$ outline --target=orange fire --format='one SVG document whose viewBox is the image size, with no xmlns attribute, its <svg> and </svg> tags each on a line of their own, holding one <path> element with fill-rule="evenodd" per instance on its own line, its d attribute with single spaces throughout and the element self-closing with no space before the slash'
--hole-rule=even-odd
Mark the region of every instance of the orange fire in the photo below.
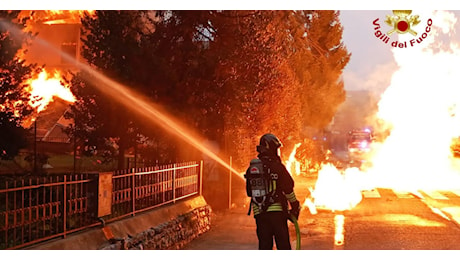
<svg viewBox="0 0 460 260">
<path fill-rule="evenodd" d="M 68 87 L 62 84 L 62 75 L 57 71 L 52 72 L 54 73 L 47 72 L 44 68 L 37 76 L 32 78 L 28 83 L 30 87 L 29 91 L 31 95 L 30 105 L 36 108 L 38 113 L 44 110 L 50 102 L 53 102 L 54 98 L 57 97 L 72 103 L 76 100 L 74 96 Z"/>
<path fill-rule="evenodd" d="M 361 182 L 363 177 L 358 168 L 352 168 L 346 169 L 343 173 L 331 164 L 323 164 L 318 176 L 318 178 L 316 182 L 315 187 L 311 194 L 315 207 L 340 211 L 351 209 L 361 202 L 362 198 L 361 191 L 363 187 Z M 306 200 L 303 206 L 307 206 L 311 212 L 312 200 Z"/>
<path fill-rule="evenodd" d="M 295 157 L 297 149 L 301 144 L 302 143 L 296 143 L 288 159 L 285 163 L 287 169 L 291 175 L 299 175 L 301 172 L 300 168 L 300 164 L 296 159 Z"/>
<path fill-rule="evenodd" d="M 424 38 L 423 43 L 411 48 L 393 48 L 393 56 L 398 65 L 398 69 L 392 76 L 391 84 L 382 95 L 376 120 L 382 120 L 390 127 L 391 133 L 383 142 L 377 144 L 368 159 L 370 166 L 366 169 L 350 168 L 340 171 L 330 164 L 323 164 L 318 174 L 318 179 L 311 196 L 305 200 L 304 206 L 315 212 L 315 206 L 335 210 L 350 210 L 361 201 L 361 191 L 382 187 L 398 191 L 411 192 L 439 190 L 460 190 L 460 160 L 453 157 L 450 148 L 453 138 L 460 136 L 460 89 L 458 85 L 460 77 L 456 70 L 460 65 L 460 43 L 453 40 L 446 44 L 445 38 L 453 33 L 457 20 L 454 14 L 444 11 L 437 11 L 423 16 L 432 19 L 432 25 L 426 24 L 430 33 Z M 411 36 L 399 35 L 399 42 L 409 41 Z"/>
<path fill-rule="evenodd" d="M 449 12 L 436 12 L 426 16 L 437 22 L 431 26 L 432 33 L 427 36 L 423 47 L 408 49 L 395 49 L 393 54 L 400 68 L 392 75 L 392 83 L 383 94 L 379 104 L 379 111 L 377 116 L 392 125 L 391 134 L 375 152 L 372 159 L 373 167 L 368 171 L 376 185 L 400 190 L 413 191 L 420 189 L 454 189 L 460 186 L 458 160 L 452 156 L 450 149 L 452 139 L 460 135 L 460 91 L 457 85 L 459 78 L 453 68 L 460 66 L 460 44 L 454 41 L 444 45 L 438 36 L 450 35 L 453 31 L 457 19 Z"/>
<path fill-rule="evenodd" d="M 54 24 L 65 24 L 80 23 L 80 19 L 86 14 L 91 16 L 95 14 L 95 10 L 36 10 L 34 11 L 21 11 L 20 17 L 28 17 L 30 18 L 29 22 L 28 27 L 31 28 L 33 23 L 40 23 L 49 25 Z"/>
<path fill-rule="evenodd" d="M 90 15 L 94 15 L 95 11 L 93 10 L 64 10 L 66 11 L 60 10 L 50 10 L 45 12 L 49 13 L 49 17 L 55 17 L 52 19 L 47 19 L 49 20 L 43 22 L 43 24 L 59 24 L 76 23 L 80 23 L 80 19 L 86 14 Z M 62 18 L 57 18 L 60 17 Z"/>
<path fill-rule="evenodd" d="M 31 79 L 24 83 L 30 86 L 29 87 L 28 91 L 31 95 L 30 101 L 30 105 L 36 109 L 37 113 L 39 113 L 47 108 L 48 104 L 56 98 L 62 99 L 71 103 L 75 101 L 75 97 L 67 86 L 64 85 L 62 73 L 58 70 L 52 69 L 44 69 L 37 75 L 32 75 Z M 86 14 L 92 15 L 96 14 L 94 10 L 25 10 L 20 13 L 19 18 L 24 18 L 28 16 L 29 20 L 25 30 L 28 31 L 40 30 L 41 26 L 35 26 L 42 24 L 48 25 L 55 24 L 79 24 L 82 16 Z M 38 63 L 45 62 L 35 57 L 32 57 L 25 52 L 26 48 L 21 50 L 17 53 L 17 57 L 21 60 Z M 54 60 L 48 63 L 56 63 Z M 50 66 L 54 68 L 56 66 Z"/>
</svg>

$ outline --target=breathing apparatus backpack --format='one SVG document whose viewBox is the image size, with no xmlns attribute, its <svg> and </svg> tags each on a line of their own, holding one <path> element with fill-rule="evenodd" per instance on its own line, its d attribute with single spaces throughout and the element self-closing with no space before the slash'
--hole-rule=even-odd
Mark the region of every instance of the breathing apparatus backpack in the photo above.
<svg viewBox="0 0 460 260">
<path fill-rule="evenodd" d="M 251 160 L 249 168 L 247 172 L 244 176 L 246 180 L 246 186 L 247 196 L 251 198 L 251 202 L 255 203 L 262 211 L 266 211 L 266 210 L 274 201 L 276 188 L 272 184 L 274 180 L 273 176 L 277 176 L 277 174 L 271 174 L 270 169 L 260 159 L 256 158 Z M 248 214 L 250 216 L 251 207 L 252 203 L 250 203 Z"/>
</svg>

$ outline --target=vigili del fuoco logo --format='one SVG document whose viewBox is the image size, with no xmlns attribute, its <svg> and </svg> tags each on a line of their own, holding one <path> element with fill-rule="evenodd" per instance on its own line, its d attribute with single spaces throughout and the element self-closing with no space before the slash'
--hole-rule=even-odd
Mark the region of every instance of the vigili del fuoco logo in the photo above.
<svg viewBox="0 0 460 260">
<path fill-rule="evenodd" d="M 393 47 L 398 48 L 404 48 L 413 47 L 423 42 L 429 34 L 431 30 L 432 22 L 431 18 L 427 20 L 425 27 L 420 26 L 421 22 L 418 15 L 412 15 L 412 10 L 393 10 L 393 15 L 387 15 L 384 22 L 387 29 L 381 28 L 378 18 L 373 21 L 374 29 L 375 33 L 373 34 L 384 43 L 389 44 Z M 395 32 L 399 34 L 410 34 L 414 37 L 412 39 L 405 41 L 401 41 L 395 40 L 390 42 L 390 36 L 395 33 Z"/>
</svg>

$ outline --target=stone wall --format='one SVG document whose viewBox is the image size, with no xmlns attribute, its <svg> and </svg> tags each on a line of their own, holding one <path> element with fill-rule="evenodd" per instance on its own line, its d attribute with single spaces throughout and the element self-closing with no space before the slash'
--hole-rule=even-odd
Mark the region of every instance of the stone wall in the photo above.
<svg viewBox="0 0 460 260">
<path fill-rule="evenodd" d="M 99 249 L 106 250 L 121 250 L 119 249 L 134 250 L 150 249 L 157 250 L 166 250 L 179 249 L 197 237 L 210 229 L 211 223 L 211 207 L 207 205 L 197 208 L 196 208 L 189 212 L 181 215 L 174 219 L 156 226 L 132 236 L 118 239 L 111 244 L 105 246 Z"/>
</svg>

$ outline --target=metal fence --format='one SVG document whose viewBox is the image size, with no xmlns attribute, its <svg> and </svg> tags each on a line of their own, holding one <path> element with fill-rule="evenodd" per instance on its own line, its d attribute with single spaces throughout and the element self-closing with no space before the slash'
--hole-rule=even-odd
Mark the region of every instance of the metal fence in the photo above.
<svg viewBox="0 0 460 260">
<path fill-rule="evenodd" d="M 38 177 L 2 178 L 0 182 L 0 249 L 16 249 L 24 247 L 57 237 L 65 238 L 68 234 L 92 227 L 102 225 L 102 221 L 109 222 L 135 215 L 139 213 L 201 193 L 202 173 L 202 162 L 188 162 L 113 172 L 111 176 L 111 205 L 110 214 L 100 217 L 98 213 L 99 194 L 106 192 L 98 183 L 100 173 L 69 174 Z"/>
</svg>

